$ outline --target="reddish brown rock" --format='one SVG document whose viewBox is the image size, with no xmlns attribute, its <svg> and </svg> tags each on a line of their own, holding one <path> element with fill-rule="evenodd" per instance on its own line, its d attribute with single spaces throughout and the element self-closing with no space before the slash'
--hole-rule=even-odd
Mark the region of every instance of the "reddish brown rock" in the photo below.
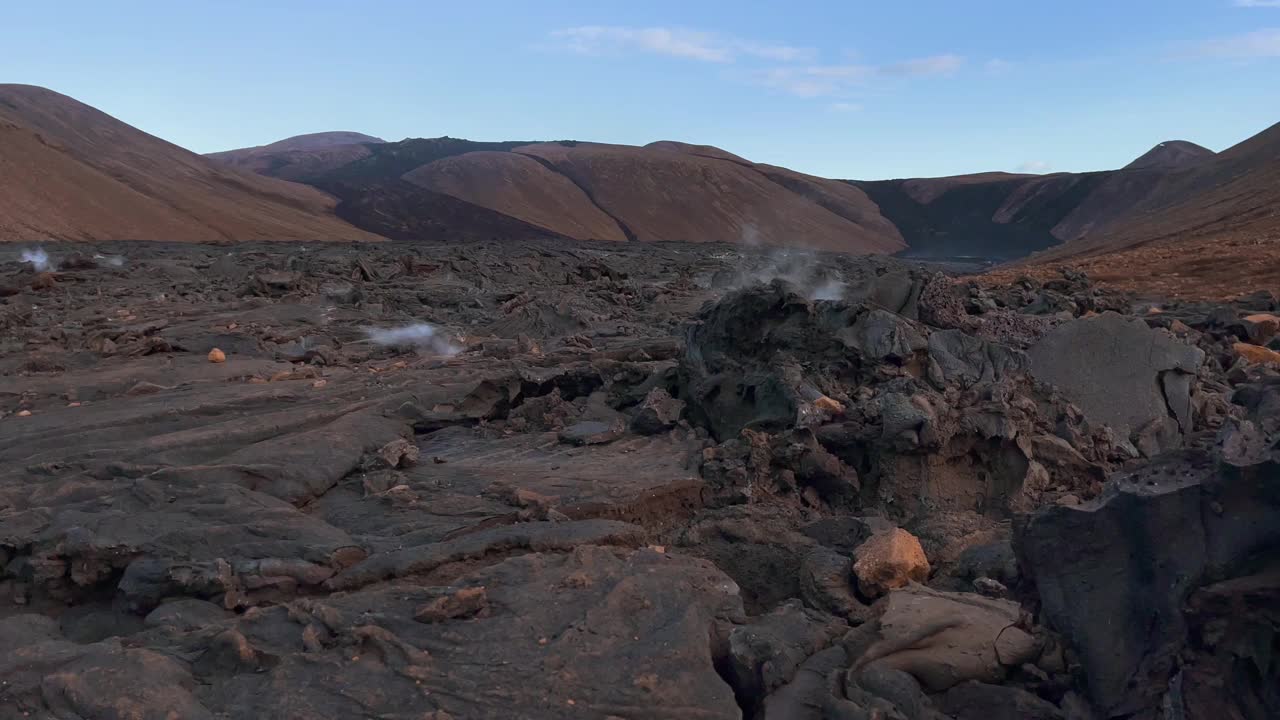
<svg viewBox="0 0 1280 720">
<path fill-rule="evenodd" d="M 899 528 L 874 535 L 854 551 L 855 561 L 852 569 L 861 593 L 868 597 L 877 597 L 891 590 L 902 588 L 913 582 L 924 582 L 928 577 L 930 570 L 929 562 L 919 541 L 913 534 Z"/>
<path fill-rule="evenodd" d="M 1233 346 L 1234 351 L 1241 357 L 1251 364 L 1263 364 L 1280 366 L 1280 353 L 1267 348 L 1247 343 L 1235 343 Z"/>
</svg>

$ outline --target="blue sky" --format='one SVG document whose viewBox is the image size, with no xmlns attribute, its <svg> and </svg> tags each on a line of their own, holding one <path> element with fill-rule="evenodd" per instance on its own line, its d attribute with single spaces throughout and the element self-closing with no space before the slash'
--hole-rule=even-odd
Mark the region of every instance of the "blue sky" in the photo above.
<svg viewBox="0 0 1280 720">
<path fill-rule="evenodd" d="M 1280 120 L 1280 0 L 1205 0 L 821 2 L 758 3 L 724 0 L 645 1 L 437 2 L 401 0 L 278 2 L 10 0 L 0 29 L 0 81 L 42 85 L 75 97 L 138 127 L 201 153 L 264 143 L 302 132 L 352 129 L 392 139 L 446 135 L 482 140 L 562 138 L 640 144 L 663 138 L 713 144 L 750 158 L 829 177 L 877 178 L 943 175 L 988 170 L 1077 171 L 1117 167 L 1164 139 L 1187 139 L 1220 151 Z"/>
</svg>

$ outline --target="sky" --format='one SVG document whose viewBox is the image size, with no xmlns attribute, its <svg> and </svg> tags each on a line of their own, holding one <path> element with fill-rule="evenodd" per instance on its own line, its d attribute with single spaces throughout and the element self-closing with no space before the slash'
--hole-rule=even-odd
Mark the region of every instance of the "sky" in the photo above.
<svg viewBox="0 0 1280 720">
<path fill-rule="evenodd" d="M 1220 151 L 1280 121 L 1280 0 L 1073 0 L 745 2 L 741 0 L 545 0 L 520 2 L 400 0 L 294 1 L 4 0 L 0 16 L 0 81 L 41 85 L 81 100 L 146 131 L 201 153 L 256 145 L 307 132 L 350 129 L 392 140 L 446 135 L 477 140 L 577 140 L 635 144 L 672 140 L 715 145 L 751 159 L 828 177 L 867 179 L 937 176 L 992 170 L 1035 172 L 1084 171 L 1120 167 L 1162 140 L 1185 139 Z"/>
</svg>

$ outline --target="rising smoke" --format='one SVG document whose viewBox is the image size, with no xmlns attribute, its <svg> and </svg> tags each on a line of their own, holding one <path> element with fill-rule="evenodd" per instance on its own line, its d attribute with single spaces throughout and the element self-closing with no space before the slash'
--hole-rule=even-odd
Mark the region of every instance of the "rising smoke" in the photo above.
<svg viewBox="0 0 1280 720">
<path fill-rule="evenodd" d="M 808 249 L 769 246 L 756 225 L 747 222 L 742 228 L 740 236 L 741 245 L 752 250 L 767 248 L 758 252 L 744 253 L 738 275 L 730 284 L 730 290 L 781 280 L 812 301 L 825 300 L 841 300 L 845 297 L 846 285 L 836 274 L 834 270 L 824 265 L 816 252 Z M 754 267 L 747 267 L 754 264 L 753 260 L 761 261 Z"/>
<path fill-rule="evenodd" d="M 22 251 L 20 257 L 21 262 L 30 263 L 36 271 L 43 272 L 52 269 L 53 265 L 49 256 L 42 248 L 36 248 Z"/>
<path fill-rule="evenodd" d="M 415 323 L 395 328 L 366 328 L 365 332 L 370 342 L 378 345 L 394 347 L 411 347 L 441 355 L 453 356 L 462 350 L 443 334 L 439 328 L 428 323 Z"/>
</svg>

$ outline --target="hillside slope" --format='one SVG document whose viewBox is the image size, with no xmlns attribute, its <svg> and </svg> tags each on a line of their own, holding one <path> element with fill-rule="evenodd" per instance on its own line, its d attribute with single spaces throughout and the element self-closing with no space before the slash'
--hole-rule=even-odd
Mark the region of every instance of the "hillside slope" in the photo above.
<svg viewBox="0 0 1280 720">
<path fill-rule="evenodd" d="M 679 151 L 588 143 L 542 143 L 516 148 L 515 152 L 539 159 L 582 189 L 593 202 L 617 221 L 629 237 L 643 241 L 761 242 L 765 244 L 868 253 L 893 253 L 905 247 L 892 227 L 885 222 L 874 228 L 853 222 L 773 180 L 755 166 L 744 166 L 738 162 Z"/>
<path fill-rule="evenodd" d="M 1122 169 L 1128 170 L 1156 168 L 1167 168 L 1190 167 L 1198 164 L 1214 156 L 1214 152 L 1197 144 L 1186 141 L 1173 140 L 1160 143 Z"/>
<path fill-rule="evenodd" d="M 752 242 L 863 253 L 894 253 L 906 248 L 898 231 L 863 191 L 851 185 L 752 162 L 711 146 L 662 141 L 642 147 L 573 142 L 480 142 L 444 137 L 345 146 L 310 152 L 287 150 L 260 154 L 253 169 L 264 174 L 301 180 L 340 197 L 348 205 L 339 214 L 379 233 L 391 232 L 397 237 L 441 237 L 445 226 L 417 215 L 429 208 L 447 207 L 451 217 L 464 224 L 470 216 L 490 230 L 501 226 L 492 213 L 509 217 L 521 238 L 538 228 L 548 237 L 607 240 Z M 456 225 L 449 236 L 487 236 L 490 231 Z M 441 195 L 461 203 L 443 203 Z"/>
<path fill-rule="evenodd" d="M 1082 267 L 1104 283 L 1145 293 L 1219 299 L 1261 288 L 1280 289 L 1280 123 L 1206 161 L 1163 174 L 1148 195 L 1106 231 L 1032 256 L 1007 272 L 1044 271 L 1065 263 Z"/>
<path fill-rule="evenodd" d="M 1120 170 L 1042 175 L 1030 175 L 993 172 L 951 177 L 877 181 L 850 181 L 865 191 L 877 204 L 881 212 L 898 227 L 910 249 L 905 254 L 912 257 L 960 257 L 1010 261 L 1052 247 L 1064 251 L 1086 238 L 1104 238 L 1167 191 L 1170 178 L 1212 161 L 1213 151 L 1185 141 L 1162 142 Z"/>
<path fill-rule="evenodd" d="M 535 159 L 517 153 L 493 151 L 479 151 L 433 161 L 404 175 L 404 179 L 416 185 L 466 201 L 576 239 L 624 241 L 628 238 L 616 221 L 594 204 L 580 188 L 567 178 L 547 168 Z"/>
<path fill-rule="evenodd" d="M 32 241 L 48 239 L 124 239 L 193 241 L 268 240 L 371 240 L 377 237 L 340 220 L 333 214 L 334 200 L 316 189 L 229 168 L 145 133 L 73 99 L 36 86 L 0 85 L 0 241 Z"/>
</svg>

